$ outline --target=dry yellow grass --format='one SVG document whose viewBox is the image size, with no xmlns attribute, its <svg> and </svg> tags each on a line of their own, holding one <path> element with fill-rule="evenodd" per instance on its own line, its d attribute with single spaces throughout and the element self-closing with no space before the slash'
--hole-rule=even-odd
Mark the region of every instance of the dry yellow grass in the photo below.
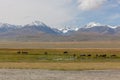
<svg viewBox="0 0 120 80">
<path fill-rule="evenodd" d="M 4 62 L 2 63 L 1 61 L 0 66 L 0 68 L 7 69 L 43 69 L 58 70 L 107 70 L 111 69 L 116 70 L 120 69 L 120 63 L 118 62 L 96 62 L 98 63 L 92 62 L 82 62 L 68 63 L 57 63 L 59 62 L 55 63 L 57 62 L 46 63 L 42 62 L 36 63 L 28 63 L 22 62 L 24 63 L 19 63 L 15 62 L 17 63 L 13 62 Z"/>
<path fill-rule="evenodd" d="M 55 49 L 53 48 L 69 48 L 67 49 L 74 48 L 120 48 L 119 44 L 120 46 L 120 41 L 112 41 L 114 42 L 110 41 L 103 41 L 89 42 L 90 41 L 86 42 L 88 41 L 84 42 L 85 41 L 81 42 L 0 42 L 0 48 L 6 48 L 13 49 L 11 48 L 20 49 L 18 48 L 27 49 L 37 49 L 48 48 L 52 49 L 51 48 Z"/>
</svg>

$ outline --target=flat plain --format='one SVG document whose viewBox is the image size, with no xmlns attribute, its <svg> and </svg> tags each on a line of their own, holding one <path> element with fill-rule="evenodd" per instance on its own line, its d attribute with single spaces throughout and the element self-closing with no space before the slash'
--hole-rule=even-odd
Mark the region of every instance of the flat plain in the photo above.
<svg viewBox="0 0 120 80">
<path fill-rule="evenodd" d="M 63 48 L 65 49 L 69 49 L 73 48 L 71 49 L 76 48 L 74 49 L 83 48 L 120 48 L 120 41 L 88 41 L 74 42 L 15 42 L 1 41 L 0 44 L 0 48 L 4 48 L 13 49 L 11 48 L 16 49 L 22 49 L 20 48 L 25 49 L 53 49 L 51 48 L 55 49 L 58 48 L 59 49 Z"/>
<path fill-rule="evenodd" d="M 109 41 L 107 42 L 1 42 L 0 45 L 0 68 L 5 69 L 41 69 L 60 70 L 106 70 L 110 69 L 115 70 L 119 70 L 120 68 L 120 42 L 118 41 L 113 42 Z"/>
</svg>

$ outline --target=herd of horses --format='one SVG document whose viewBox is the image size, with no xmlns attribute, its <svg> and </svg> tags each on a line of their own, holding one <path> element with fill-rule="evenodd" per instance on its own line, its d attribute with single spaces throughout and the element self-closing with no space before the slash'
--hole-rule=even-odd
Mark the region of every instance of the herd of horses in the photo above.
<svg viewBox="0 0 120 80">
<path fill-rule="evenodd" d="M 107 58 L 107 54 L 96 54 L 95 57 L 98 58 L 98 57 L 103 58 Z M 92 57 L 94 55 L 90 54 L 81 54 L 78 56 L 83 57 Z M 117 55 L 113 54 L 111 55 L 109 56 L 111 57 L 117 57 Z M 73 53 L 73 57 L 76 57 L 78 55 L 74 54 Z M 68 54 L 67 50 L 66 52 L 65 50 L 64 54 Z"/>
<path fill-rule="evenodd" d="M 107 56 L 107 54 L 96 54 L 95 57 L 101 57 L 106 58 Z M 87 54 L 80 54 L 80 57 L 85 57 L 83 56 L 90 57 L 93 55 L 89 54 L 85 55 Z M 110 57 L 117 57 L 117 55 L 113 54 L 114 55 L 110 55 Z"/>
<path fill-rule="evenodd" d="M 26 54 L 27 56 L 28 52 L 24 51 L 18 51 L 17 54 Z"/>
<path fill-rule="evenodd" d="M 106 58 L 107 56 L 107 54 L 97 54 L 95 55 L 96 59 L 97 57 Z M 92 54 L 81 54 L 78 56 L 83 57 L 92 57 Z M 27 55 L 29 53 L 25 51 L 18 51 L 17 54 L 23 54 Z M 117 55 L 113 54 L 111 55 L 109 56 L 111 57 L 117 57 Z M 64 51 L 63 54 L 68 54 L 68 52 L 66 51 Z M 73 57 L 76 57 L 78 55 L 74 54 L 73 53 Z M 49 52 L 44 52 L 45 55 L 49 54 L 47 53 Z"/>
</svg>

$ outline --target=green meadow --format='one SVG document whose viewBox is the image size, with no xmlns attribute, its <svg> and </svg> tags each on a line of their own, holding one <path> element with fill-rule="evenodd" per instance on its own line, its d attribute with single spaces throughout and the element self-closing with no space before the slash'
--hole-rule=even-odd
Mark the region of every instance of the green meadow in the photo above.
<svg viewBox="0 0 120 80">
<path fill-rule="evenodd" d="M 120 60 L 120 50 L 118 49 L 0 49 L 0 62 L 119 62 Z"/>
</svg>

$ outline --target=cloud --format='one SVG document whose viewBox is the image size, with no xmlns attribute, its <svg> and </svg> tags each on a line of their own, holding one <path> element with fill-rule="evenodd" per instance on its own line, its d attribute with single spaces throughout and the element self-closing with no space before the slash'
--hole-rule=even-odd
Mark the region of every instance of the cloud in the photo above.
<svg viewBox="0 0 120 80">
<path fill-rule="evenodd" d="M 29 23 L 35 20 L 39 20 L 45 23 L 50 26 L 56 26 L 54 27 L 65 25 L 72 25 L 73 23 L 76 24 L 82 24 L 82 22 L 87 22 L 88 18 L 93 15 L 92 21 L 94 18 L 97 19 L 96 17 L 100 17 L 100 19 L 106 17 L 106 14 L 107 14 L 108 15 L 109 13 L 113 14 L 116 12 L 112 11 L 112 10 L 116 9 L 118 14 L 119 12 L 119 8 L 118 6 L 120 2 L 120 0 L 0 0 L 0 22 L 6 22 L 14 24 L 20 24 L 25 25 L 23 24 Z M 102 7 L 100 11 L 93 11 L 99 8 Z M 84 12 L 86 11 L 90 11 L 93 10 L 91 15 L 89 12 Z M 102 16 L 100 15 L 103 14 Z M 115 15 L 114 18 L 116 17 Z M 105 14 L 103 13 L 107 13 Z M 89 20 L 91 20 L 90 18 Z M 105 4 L 107 5 L 104 5 Z M 99 15 L 101 16 L 98 16 Z"/>
<path fill-rule="evenodd" d="M 80 10 L 87 11 L 96 9 L 101 7 L 107 0 L 78 0 L 78 7 Z"/>
<path fill-rule="evenodd" d="M 0 0 L 0 19 L 3 23 L 4 22 L 19 24 L 24 24 L 29 23 L 35 20 L 39 20 L 44 22 L 49 25 L 52 26 L 60 25 L 73 19 L 74 17 L 74 11 L 75 13 L 74 9 L 72 9 L 71 5 L 73 0 Z"/>
</svg>

